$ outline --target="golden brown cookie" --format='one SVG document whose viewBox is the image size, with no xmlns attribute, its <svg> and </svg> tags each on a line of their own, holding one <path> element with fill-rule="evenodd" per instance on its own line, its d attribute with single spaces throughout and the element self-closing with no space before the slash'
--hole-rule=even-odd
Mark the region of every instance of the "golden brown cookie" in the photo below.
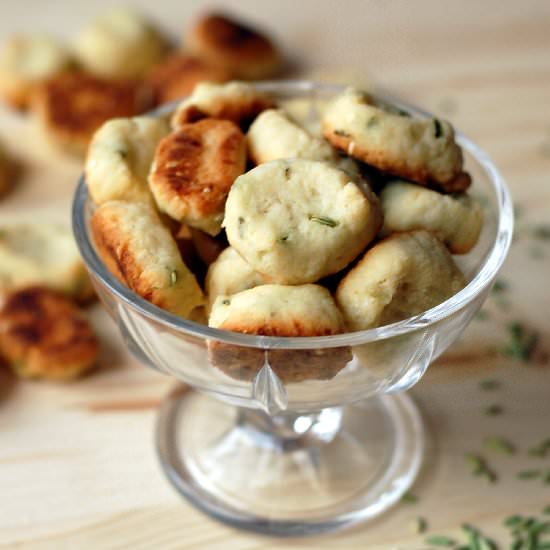
<svg viewBox="0 0 550 550">
<path fill-rule="evenodd" d="M 204 304 L 204 296 L 194 276 L 183 262 L 176 244 L 169 231 L 164 227 L 155 211 L 146 203 L 132 203 L 120 201 L 111 201 L 105 203 L 95 210 L 91 223 L 96 247 L 107 268 L 123 283 L 143 298 L 163 309 L 186 318 L 192 317 L 195 310 Z"/>
<path fill-rule="evenodd" d="M 214 118 L 232 121 L 246 129 L 258 114 L 264 110 L 274 106 L 273 101 L 266 95 L 258 91 L 250 84 L 239 82 L 230 82 L 225 84 L 200 83 L 196 86 L 191 96 L 183 101 L 178 107 L 171 120 L 172 127 L 176 129 L 185 123 L 197 121 L 204 118 Z"/>
<path fill-rule="evenodd" d="M 184 53 L 175 53 L 154 66 L 147 77 L 147 81 L 153 90 L 154 102 L 158 105 L 181 99 L 191 94 L 198 83 L 205 82 L 221 83 L 230 80 L 231 75 L 224 67 L 216 66 L 195 56 Z"/>
<path fill-rule="evenodd" d="M 326 108 L 322 118 L 323 135 L 333 146 L 344 151 L 349 155 L 378 169 L 421 184 L 431 186 L 447 193 L 465 191 L 471 183 L 471 178 L 463 169 L 462 151 L 455 141 L 453 126 L 446 121 L 435 119 L 421 119 L 375 103 L 373 99 L 366 94 L 353 89 L 348 89 L 333 100 Z"/>
<path fill-rule="evenodd" d="M 245 137 L 237 125 L 228 120 L 205 119 L 198 122 L 186 124 L 167 136 L 159 143 L 149 178 L 149 185 L 159 209 L 175 219 L 213 235 L 220 232 L 227 195 L 236 177 L 244 172 L 246 161 L 246 150 Z"/>
<path fill-rule="evenodd" d="M 268 336 L 289 337 L 326 336 L 345 332 L 344 322 L 329 292 L 319 285 L 286 286 L 269 284 L 249 289 L 229 296 L 218 296 L 213 305 L 209 319 L 209 326 L 229 331 Z M 211 339 L 208 344 L 210 362 L 233 378 L 250 380 L 260 370 L 266 361 L 283 382 L 292 383 L 308 380 L 331 379 L 352 359 L 350 349 L 346 347 L 309 350 L 265 350 L 227 344 Z"/>
<path fill-rule="evenodd" d="M 66 297 L 50 289 L 36 286 L 9 292 L 0 310 L 0 353 L 15 373 L 24 378 L 40 378 L 52 380 L 68 380 L 76 378 L 93 367 L 98 355 L 98 342 L 88 322 L 81 311 Z"/>
<path fill-rule="evenodd" d="M 62 74 L 43 83 L 38 89 L 33 102 L 33 108 L 46 134 L 61 147 L 80 154 L 84 153 L 95 131 L 107 120 L 119 117 L 130 117 L 140 113 L 150 106 L 150 91 L 135 80 L 106 80 L 75 72 Z"/>
<path fill-rule="evenodd" d="M 266 35 L 239 21 L 232 17 L 217 13 L 213 13 L 203 17 L 195 23 L 185 38 L 188 46 L 194 53 L 210 61 L 231 71 L 235 77 L 245 79 L 263 79 L 273 76 L 281 68 L 281 56 L 273 43 Z"/>
</svg>

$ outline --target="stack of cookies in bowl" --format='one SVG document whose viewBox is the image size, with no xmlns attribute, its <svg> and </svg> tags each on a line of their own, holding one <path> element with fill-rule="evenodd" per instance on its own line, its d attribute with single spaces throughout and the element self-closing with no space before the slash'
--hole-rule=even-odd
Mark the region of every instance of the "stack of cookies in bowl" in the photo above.
<svg viewBox="0 0 550 550">
<path fill-rule="evenodd" d="M 91 222 L 96 246 L 105 264 L 117 278 L 146 300 L 179 316 L 223 330 L 258 335 L 292 337 L 333 335 L 383 326 L 425 311 L 453 296 L 467 284 L 451 254 L 466 254 L 476 245 L 483 223 L 482 207 L 466 192 L 472 179 L 463 169 L 462 153 L 450 122 L 414 117 L 357 89 L 344 90 L 321 108 L 318 131 L 258 87 L 241 82 L 200 84 L 175 110 L 169 119 L 145 117 L 109 121 L 95 134 L 86 159 L 86 182 L 96 206 Z M 260 349 L 250 353 L 221 342 L 209 342 L 210 362 L 235 378 L 250 379 L 264 364 Z M 330 379 L 350 360 L 350 350 L 334 348 L 330 358 L 319 356 L 313 378 Z M 284 381 L 300 381 L 305 375 L 280 351 L 270 353 L 270 365 Z"/>
</svg>

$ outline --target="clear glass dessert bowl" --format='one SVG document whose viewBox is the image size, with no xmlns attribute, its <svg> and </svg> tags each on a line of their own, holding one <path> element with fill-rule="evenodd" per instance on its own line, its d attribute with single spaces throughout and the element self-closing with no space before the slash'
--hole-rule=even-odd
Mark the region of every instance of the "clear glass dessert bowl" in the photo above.
<svg viewBox="0 0 550 550">
<path fill-rule="evenodd" d="M 458 131 L 457 140 L 464 150 L 465 167 L 473 177 L 472 193 L 481 199 L 486 217 L 480 241 L 469 254 L 455 258 L 469 281 L 465 289 L 430 310 L 400 322 L 369 330 L 332 336 L 292 338 L 259 336 L 223 331 L 182 319 L 154 306 L 117 281 L 97 255 L 89 223 L 94 207 L 81 178 L 73 203 L 73 225 L 76 239 L 99 297 L 118 327 L 127 346 L 142 363 L 181 382 L 162 404 L 158 419 L 156 441 L 161 465 L 174 487 L 197 507 L 216 518 L 234 526 L 272 535 L 293 536 L 326 532 L 372 518 L 394 504 L 412 484 L 422 461 L 424 441 L 422 419 L 406 390 L 417 382 L 431 363 L 459 336 L 484 301 L 506 256 L 512 237 L 513 219 L 511 199 L 502 178 L 485 152 Z M 292 81 L 256 84 L 280 100 L 310 100 L 306 116 L 315 118 L 319 103 L 343 89 L 339 86 Z M 417 116 L 430 116 L 421 110 L 398 102 L 398 106 Z M 175 108 L 173 104 L 154 113 L 160 117 Z"/>
</svg>

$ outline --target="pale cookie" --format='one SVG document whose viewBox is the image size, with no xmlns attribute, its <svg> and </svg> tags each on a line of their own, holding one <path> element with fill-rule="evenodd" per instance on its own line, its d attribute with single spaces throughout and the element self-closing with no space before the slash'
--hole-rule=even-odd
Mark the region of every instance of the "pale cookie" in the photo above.
<svg viewBox="0 0 550 550">
<path fill-rule="evenodd" d="M 149 185 L 159 209 L 174 219 L 214 235 L 220 232 L 227 195 L 236 177 L 244 172 L 246 163 L 246 145 L 244 136 L 237 125 L 228 120 L 207 119 L 184 125 L 166 137 L 159 143 L 149 178 Z"/>
<path fill-rule="evenodd" d="M 231 76 L 229 72 L 222 67 L 216 66 L 200 58 L 184 53 L 175 53 L 153 67 L 148 75 L 147 80 L 153 91 L 155 104 L 159 105 L 184 98 L 192 93 L 196 85 L 203 82 L 221 83 L 230 80 Z"/>
<path fill-rule="evenodd" d="M 61 292 L 78 301 L 87 302 L 94 296 L 93 290 L 70 228 L 49 222 L 7 224 L 0 226 L 0 294 L 23 287 L 33 285 L 45 286 Z"/>
<path fill-rule="evenodd" d="M 9 104 L 18 109 L 23 109 L 27 107 L 37 84 L 70 67 L 72 60 L 70 55 L 66 48 L 54 39 L 46 35 L 15 35 L 7 40 L 0 51 L 0 96 Z"/>
<path fill-rule="evenodd" d="M 297 158 L 333 162 L 337 162 L 339 157 L 335 150 L 322 138 L 315 137 L 292 120 L 281 110 L 270 109 L 263 111 L 254 121 L 247 132 L 247 141 L 250 158 L 256 165 L 278 159 L 291 158 Z"/>
<path fill-rule="evenodd" d="M 201 83 L 195 87 L 192 94 L 179 105 L 171 120 L 172 127 L 176 129 L 183 124 L 196 121 L 205 118 L 213 118 L 230 120 L 238 124 L 242 127 L 247 127 L 258 114 L 264 110 L 273 107 L 273 101 L 266 95 L 258 91 L 250 84 L 239 82 L 231 82 L 224 84 Z"/>
<path fill-rule="evenodd" d="M 271 40 L 263 33 L 231 17 L 221 14 L 213 13 L 198 20 L 185 37 L 186 44 L 193 52 L 215 64 L 229 69 L 235 77 L 254 80 L 267 78 L 273 76 L 281 67 L 281 58 L 277 49 Z"/>
<path fill-rule="evenodd" d="M 96 364 L 99 348 L 97 339 L 83 313 L 66 297 L 50 289 L 42 287 L 29 287 L 11 292 L 6 296 L 0 311 L 0 354 L 16 374 L 25 378 L 39 378 L 49 380 L 71 380 L 90 370 Z"/>
<path fill-rule="evenodd" d="M 229 331 L 268 336 L 289 337 L 328 336 L 345 332 L 344 322 L 329 292 L 319 285 L 286 286 L 268 284 L 240 292 L 231 296 L 219 296 L 214 303 L 209 319 L 209 326 Z M 251 379 L 267 362 L 280 379 L 287 384 L 311 379 L 331 379 L 353 358 L 348 347 L 298 350 L 272 349 L 266 351 L 255 348 L 238 346 L 210 340 L 208 344 L 210 362 L 230 376 L 239 379 Z"/>
<path fill-rule="evenodd" d="M 335 295 L 337 304 L 343 314 L 349 329 L 354 331 L 368 329 L 396 322 L 425 311 L 441 303 L 465 287 L 465 278 L 442 243 L 433 235 L 425 231 L 395 234 L 373 246 L 339 284 Z"/>
<path fill-rule="evenodd" d="M 56 144 L 74 153 L 84 154 L 95 132 L 106 121 L 113 118 L 134 116 L 146 109 L 150 103 L 150 95 L 145 88 L 135 81 L 119 81 L 99 79 L 83 73 L 67 73 L 56 77 L 42 84 L 33 98 L 33 108 L 45 134 Z"/>
<path fill-rule="evenodd" d="M 87 72 L 106 78 L 135 78 L 143 76 L 149 69 L 163 57 L 167 50 L 167 41 L 146 17 L 132 10 L 123 8 L 116 8 L 106 13 L 85 27 L 77 37 L 75 44 L 75 51 L 79 61 Z"/>
<path fill-rule="evenodd" d="M 209 310 L 218 296 L 223 295 L 232 295 L 251 288 L 265 284 L 266 280 L 263 276 L 252 269 L 242 258 L 235 249 L 231 247 L 227 247 L 209 267 L 205 281 L 205 288 L 207 296 Z"/>
<path fill-rule="evenodd" d="M 229 242 L 251 266 L 274 282 L 285 284 L 299 284 L 312 282 L 343 269 L 359 254 L 376 235 L 382 223 L 380 207 L 374 194 L 366 195 L 346 173 L 326 163 L 300 159 L 272 161 L 258 166 L 237 179 L 228 196 L 224 222 Z"/>
<path fill-rule="evenodd" d="M 470 251 L 477 242 L 482 228 L 483 220 L 483 212 L 480 204 L 468 195 L 464 194 L 445 195 L 413 184 L 401 181 L 392 181 L 385 186 L 380 195 L 380 199 L 384 215 L 383 235 L 418 229 L 424 229 L 431 232 L 441 240 L 453 254 L 464 254 Z"/>
<path fill-rule="evenodd" d="M 147 179 L 158 143 L 169 131 L 168 122 L 161 118 L 136 117 L 112 119 L 103 124 L 99 130 L 95 133 L 87 153 L 85 168 L 86 182 L 91 196 L 96 204 L 99 205 L 110 200 L 147 201 L 152 200 Z"/>
<path fill-rule="evenodd" d="M 194 317 L 194 310 L 204 305 L 204 296 L 194 276 L 182 261 L 176 243 L 153 209 L 145 203 L 130 203 L 119 201 L 112 201 L 102 204 L 94 213 L 91 222 L 95 243 L 101 257 L 108 268 L 118 279 L 143 298 L 172 313 L 187 318 Z"/>
<path fill-rule="evenodd" d="M 373 166 L 378 169 L 421 184 L 435 187 L 446 192 L 455 192 L 464 191 L 471 183 L 471 177 L 463 171 L 463 162 L 462 151 L 455 141 L 453 128 L 448 122 L 435 119 L 412 118 L 405 113 L 400 114 L 397 110 L 375 105 L 368 95 L 349 88 L 333 100 L 325 110 L 322 119 L 323 136 L 334 146 L 344 151 L 349 155 Z"/>
</svg>

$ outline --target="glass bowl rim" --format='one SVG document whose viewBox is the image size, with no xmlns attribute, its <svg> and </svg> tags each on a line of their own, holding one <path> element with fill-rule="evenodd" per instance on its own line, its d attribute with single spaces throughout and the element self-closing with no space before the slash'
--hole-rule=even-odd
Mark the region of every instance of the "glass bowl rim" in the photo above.
<svg viewBox="0 0 550 550">
<path fill-rule="evenodd" d="M 84 173 L 80 178 L 75 192 L 72 209 L 73 232 L 81 254 L 89 270 L 109 291 L 125 304 L 151 320 L 170 329 L 184 333 L 188 337 L 213 340 L 240 346 L 267 349 L 311 349 L 353 346 L 386 339 L 423 329 L 452 315 L 465 307 L 490 286 L 504 261 L 511 243 L 513 230 L 513 207 L 510 193 L 504 180 L 494 164 L 483 150 L 461 132 L 456 129 L 455 134 L 458 143 L 474 157 L 487 173 L 495 192 L 497 200 L 497 234 L 484 262 L 472 280 L 459 292 L 440 304 L 419 314 L 398 322 L 371 329 L 328 336 L 294 337 L 280 337 L 245 334 L 209 327 L 177 316 L 150 303 L 121 283 L 111 274 L 97 255 L 86 226 L 85 213 L 88 196 Z M 283 90 L 301 93 L 310 92 L 337 93 L 346 89 L 346 85 L 318 83 L 304 80 L 273 80 L 253 84 L 259 91 L 279 93 Z M 405 102 L 385 92 L 371 94 L 376 98 L 423 117 L 432 117 L 427 111 Z M 160 116 L 170 113 L 181 100 L 177 100 L 150 112 L 145 116 Z"/>
</svg>

